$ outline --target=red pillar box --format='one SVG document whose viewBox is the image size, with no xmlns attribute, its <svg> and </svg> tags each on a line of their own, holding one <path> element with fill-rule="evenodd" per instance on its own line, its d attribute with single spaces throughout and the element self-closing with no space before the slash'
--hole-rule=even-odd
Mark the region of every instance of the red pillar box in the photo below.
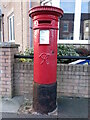
<svg viewBox="0 0 90 120">
<path fill-rule="evenodd" d="M 61 17 L 63 13 L 63 11 L 59 8 L 48 6 L 40 6 L 32 8 L 29 12 L 29 16 L 32 17 L 33 21 L 34 39 L 34 77 L 33 94 L 33 107 L 34 111 L 41 113 L 46 113 L 47 115 L 50 111 L 51 112 L 56 109 L 56 94 L 57 86 L 56 82 L 57 70 L 57 42 L 58 24 L 58 17 Z"/>
</svg>

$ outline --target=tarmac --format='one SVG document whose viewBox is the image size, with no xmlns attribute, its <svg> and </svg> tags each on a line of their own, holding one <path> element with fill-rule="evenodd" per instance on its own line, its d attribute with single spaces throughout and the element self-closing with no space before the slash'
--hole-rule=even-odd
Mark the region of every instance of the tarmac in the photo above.
<svg viewBox="0 0 90 120">
<path fill-rule="evenodd" d="M 71 118 L 74 119 L 78 118 L 79 120 L 86 119 L 84 120 L 88 119 L 88 111 L 89 113 L 88 109 L 89 107 L 88 103 L 88 99 L 82 98 L 75 98 L 65 97 L 61 97 L 57 99 L 57 104 L 58 108 L 57 106 L 58 111 L 56 112 L 59 114 L 55 115 L 40 115 L 24 114 L 18 114 L 18 111 L 20 107 L 23 103 L 24 101 L 24 97 L 20 96 L 17 96 L 11 99 L 8 99 L 4 98 L 1 100 L 0 101 L 0 114 L 1 112 L 0 116 L 2 119 L 2 120 L 6 119 L 4 120 L 12 120 L 10 119 L 14 120 L 15 118 L 22 120 L 20 119 L 25 119 L 25 120 L 29 119 L 29 120 L 33 119 L 36 120 L 43 119 L 45 120 L 45 118 L 47 119 L 52 118 L 56 120 L 57 120 L 61 119 L 60 120 L 64 118 L 64 119 L 65 120 L 65 118 L 67 119 Z"/>
</svg>

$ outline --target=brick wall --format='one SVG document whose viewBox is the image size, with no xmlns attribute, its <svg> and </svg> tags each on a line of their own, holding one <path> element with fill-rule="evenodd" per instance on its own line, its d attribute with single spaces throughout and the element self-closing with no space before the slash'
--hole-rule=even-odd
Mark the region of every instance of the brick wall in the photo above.
<svg viewBox="0 0 90 120">
<path fill-rule="evenodd" d="M 57 92 L 58 90 L 58 95 L 64 96 L 62 95 L 67 96 L 82 97 L 86 97 L 87 99 L 88 95 L 88 90 L 89 86 L 88 88 L 89 83 L 88 85 L 90 78 L 90 73 L 89 75 L 90 71 L 90 66 L 86 65 L 58 65 L 57 72 L 57 79 L 58 87 Z"/>
<path fill-rule="evenodd" d="M 24 96 L 29 98 L 33 96 L 32 93 L 33 95 L 33 65 L 29 63 L 20 63 L 16 62 L 18 63 L 14 63 L 14 95 L 24 95 Z"/>
<path fill-rule="evenodd" d="M 14 59 L 14 53 L 15 55 L 18 51 L 18 45 L 13 44 L 9 43 L 1 43 L 0 46 L 0 96 L 5 97 L 10 97 L 10 99 L 13 95 L 13 71 L 14 67 L 13 69 Z"/>
<path fill-rule="evenodd" d="M 33 64 L 31 63 L 21 63 L 17 61 L 15 61 L 14 56 L 14 54 L 18 53 L 18 45 L 13 44 L 9 43 L 4 43 L 0 44 L 0 89 L 0 96 L 4 97 L 8 97 L 10 98 L 16 95 L 22 95 L 26 97 L 27 98 L 32 98 L 33 90 Z M 58 97 L 61 96 L 81 97 L 90 97 L 90 95 L 88 96 L 89 91 L 88 87 L 89 89 L 90 83 L 89 85 L 90 79 L 90 66 L 88 65 L 70 65 L 58 64 L 57 67 L 57 91 Z"/>
<path fill-rule="evenodd" d="M 57 91 L 58 97 L 61 96 L 79 97 L 86 97 L 87 99 L 88 95 L 88 82 L 90 78 L 89 71 L 90 73 L 90 69 L 89 66 L 85 65 L 86 66 L 78 65 L 70 65 L 58 64 L 57 67 Z M 24 95 L 26 97 L 30 97 L 31 99 L 33 91 L 31 90 L 33 90 L 32 85 L 33 87 L 33 65 L 29 63 L 20 63 L 16 62 L 18 63 L 14 63 L 14 89 L 15 93 L 13 94 L 18 95 Z"/>
</svg>

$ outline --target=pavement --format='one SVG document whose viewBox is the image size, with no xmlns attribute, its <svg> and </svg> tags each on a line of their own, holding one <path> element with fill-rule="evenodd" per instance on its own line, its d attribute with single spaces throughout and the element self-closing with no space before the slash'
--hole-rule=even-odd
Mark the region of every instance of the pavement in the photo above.
<svg viewBox="0 0 90 120">
<path fill-rule="evenodd" d="M 4 99 L 0 100 L 0 112 L 7 113 L 17 113 L 18 111 L 18 110 L 23 103 L 24 101 L 24 97 L 22 96 L 17 96 L 11 99 L 7 98 L 2 98 Z"/>
<path fill-rule="evenodd" d="M 24 98 L 21 96 L 17 96 L 11 99 L 7 99 L 3 98 L 4 99 L 0 100 L 0 113 L 2 114 L 0 114 L 3 119 L 2 120 L 4 120 L 6 118 L 7 118 L 6 120 L 12 120 L 9 118 L 13 118 L 11 119 L 14 120 L 14 118 L 20 119 L 23 118 L 21 119 L 26 119 L 26 118 L 31 120 L 31 118 L 34 119 L 32 118 L 39 120 L 40 118 L 45 120 L 45 118 L 47 119 L 52 118 L 56 120 L 59 120 L 59 118 L 79 118 L 79 120 L 83 118 L 86 118 L 87 120 L 88 116 L 88 99 L 82 98 L 75 98 L 65 97 L 61 97 L 57 99 L 58 110 L 58 114 L 56 115 L 40 115 L 24 114 L 18 114 L 18 110 L 23 103 L 24 102 Z"/>
</svg>

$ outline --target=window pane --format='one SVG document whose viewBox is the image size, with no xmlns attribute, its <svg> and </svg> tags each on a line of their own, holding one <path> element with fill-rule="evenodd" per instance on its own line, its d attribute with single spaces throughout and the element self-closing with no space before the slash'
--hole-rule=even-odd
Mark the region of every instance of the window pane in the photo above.
<svg viewBox="0 0 90 120">
<path fill-rule="evenodd" d="M 14 15 L 11 15 L 9 18 L 9 38 L 10 42 L 11 40 L 15 40 L 15 36 L 14 25 Z"/>
<path fill-rule="evenodd" d="M 14 27 L 14 15 L 13 17 L 13 40 L 15 40 L 15 36 Z"/>
<path fill-rule="evenodd" d="M 90 40 L 90 0 L 82 0 L 81 9 L 81 17 L 80 22 L 81 20 L 80 24 L 81 22 L 80 27 L 80 40 Z"/>
<path fill-rule="evenodd" d="M 68 32 L 68 28 L 69 24 L 65 22 L 64 24 L 63 22 L 63 32 Z"/>
<path fill-rule="evenodd" d="M 10 37 L 11 39 L 9 40 L 12 40 L 12 26 L 11 17 L 10 20 Z"/>
<path fill-rule="evenodd" d="M 73 35 L 74 25 L 74 21 L 75 7 L 75 0 L 60 0 L 60 8 L 63 9 L 64 13 L 63 17 L 60 19 L 59 24 L 60 22 L 59 27 L 59 39 L 69 40 L 67 39 L 72 40 L 73 40 Z"/>
</svg>

